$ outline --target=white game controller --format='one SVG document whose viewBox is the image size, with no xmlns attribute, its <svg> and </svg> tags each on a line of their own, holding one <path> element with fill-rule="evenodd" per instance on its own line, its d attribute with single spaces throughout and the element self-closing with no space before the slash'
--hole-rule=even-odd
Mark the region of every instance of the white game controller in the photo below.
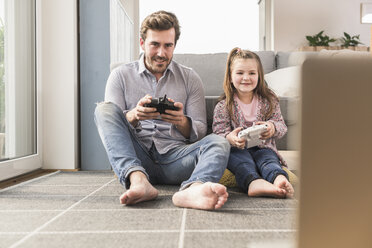
<svg viewBox="0 0 372 248">
<path fill-rule="evenodd" d="M 260 135 L 268 129 L 268 126 L 265 124 L 261 124 L 263 125 L 255 125 L 243 130 L 238 133 L 238 137 L 241 138 L 245 138 L 246 140 L 246 146 L 244 147 L 248 148 L 260 145 L 264 143 L 264 141 L 260 139 Z"/>
</svg>

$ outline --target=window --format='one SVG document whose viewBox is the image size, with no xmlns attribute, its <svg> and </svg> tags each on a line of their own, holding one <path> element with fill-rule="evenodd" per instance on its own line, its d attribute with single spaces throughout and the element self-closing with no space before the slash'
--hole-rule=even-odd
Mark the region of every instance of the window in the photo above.
<svg viewBox="0 0 372 248">
<path fill-rule="evenodd" d="M 175 53 L 208 53 L 229 52 L 233 47 L 238 47 L 255 51 L 259 50 L 259 7 L 256 0 L 241 0 L 227 1 L 205 0 L 201 1 L 197 0 L 178 1 L 170 0 L 160 0 L 156 1 L 150 0 L 140 0 L 140 24 L 145 17 L 153 12 L 160 10 L 164 10 L 172 12 L 178 17 L 181 28 L 181 35 L 176 48 Z"/>
<path fill-rule="evenodd" d="M 35 28 L 35 0 L 0 0 L 0 161 L 4 162 L 29 156 L 37 153 L 36 124 L 36 83 Z M 20 171 L 26 171 L 33 168 L 32 162 L 29 168 L 20 168 L 15 174 L 21 174 Z M 0 176 L 0 180 L 13 175 L 11 172 L 8 176 L 4 173 Z M 4 169 L 7 163 L 0 163 L 0 169 Z"/>
<path fill-rule="evenodd" d="M 120 0 L 111 0 L 110 3 L 110 59 L 111 63 L 117 63 L 128 62 L 132 61 L 133 57 L 133 21 L 129 17 L 121 3 Z"/>
</svg>

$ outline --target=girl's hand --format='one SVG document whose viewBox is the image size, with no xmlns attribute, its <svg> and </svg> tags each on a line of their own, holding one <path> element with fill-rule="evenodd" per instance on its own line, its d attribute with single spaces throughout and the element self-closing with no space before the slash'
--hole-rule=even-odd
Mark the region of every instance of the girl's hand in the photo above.
<svg viewBox="0 0 372 248">
<path fill-rule="evenodd" d="M 235 129 L 226 136 L 227 141 L 228 140 L 232 147 L 236 147 L 240 149 L 244 149 L 245 148 L 246 140 L 244 138 L 240 138 L 238 137 L 238 133 L 244 128 L 240 127 Z"/>
<path fill-rule="evenodd" d="M 261 134 L 261 139 L 265 139 L 264 140 L 271 138 L 275 133 L 275 127 L 273 123 L 271 122 L 267 122 L 259 121 L 255 123 L 257 125 L 266 124 L 268 127 L 266 131 L 262 133 Z"/>
</svg>

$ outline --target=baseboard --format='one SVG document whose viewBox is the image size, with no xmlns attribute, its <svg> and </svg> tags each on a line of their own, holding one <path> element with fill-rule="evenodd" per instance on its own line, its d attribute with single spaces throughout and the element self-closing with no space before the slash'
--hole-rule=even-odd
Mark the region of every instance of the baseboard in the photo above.
<svg viewBox="0 0 372 248">
<path fill-rule="evenodd" d="M 23 182 L 36 178 L 42 176 L 43 176 L 54 172 L 58 170 L 48 170 L 38 169 L 36 170 L 31 172 L 18 176 L 0 182 L 0 189 L 1 189 L 16 185 Z"/>
<path fill-rule="evenodd" d="M 82 170 L 79 168 L 75 169 L 44 169 L 44 171 L 55 172 L 55 171 L 70 172 L 76 172 Z"/>
</svg>

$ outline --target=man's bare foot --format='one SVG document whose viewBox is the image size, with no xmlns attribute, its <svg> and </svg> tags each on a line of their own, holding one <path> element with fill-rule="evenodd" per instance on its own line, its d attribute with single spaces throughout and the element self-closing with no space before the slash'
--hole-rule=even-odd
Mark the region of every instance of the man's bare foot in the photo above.
<svg viewBox="0 0 372 248">
<path fill-rule="evenodd" d="M 150 183 L 147 179 L 146 175 L 139 171 L 135 171 L 130 174 L 130 180 L 131 184 L 129 189 L 120 196 L 120 203 L 122 204 L 131 205 L 140 202 L 144 201 L 148 201 L 154 199 L 158 196 L 158 192 Z"/>
<path fill-rule="evenodd" d="M 205 183 L 194 183 L 189 187 L 181 191 L 176 192 L 173 196 L 172 200 L 175 205 L 179 207 L 193 208 L 198 209 L 209 210 L 218 209 L 222 207 L 227 200 L 228 196 L 227 192 L 226 187 L 217 183 L 207 182 Z"/>
<path fill-rule="evenodd" d="M 249 184 L 248 191 L 248 196 L 256 197 L 259 196 L 267 196 L 279 198 L 284 198 L 286 195 L 286 191 L 283 189 L 274 185 L 267 181 L 263 179 L 256 179 Z"/>
<path fill-rule="evenodd" d="M 286 192 L 285 196 L 288 198 L 293 198 L 294 196 L 294 189 L 293 187 L 284 175 L 278 175 L 275 179 L 273 184 L 278 187 L 285 190 Z"/>
</svg>

